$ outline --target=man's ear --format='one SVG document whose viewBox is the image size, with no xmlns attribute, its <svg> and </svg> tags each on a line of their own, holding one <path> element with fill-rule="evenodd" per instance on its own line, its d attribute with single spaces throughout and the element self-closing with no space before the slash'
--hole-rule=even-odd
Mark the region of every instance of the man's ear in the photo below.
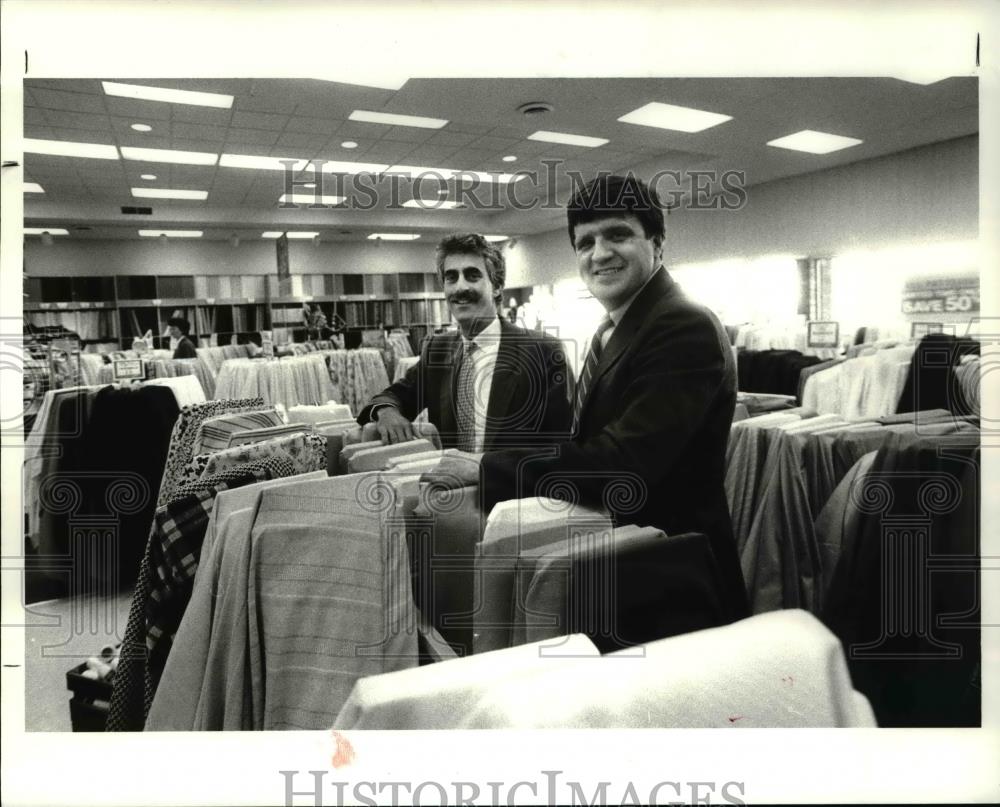
<svg viewBox="0 0 1000 807">
<path fill-rule="evenodd" d="M 657 235 L 653 237 L 654 256 L 658 262 L 662 260 L 663 246 L 663 240 L 662 236 Z"/>
</svg>

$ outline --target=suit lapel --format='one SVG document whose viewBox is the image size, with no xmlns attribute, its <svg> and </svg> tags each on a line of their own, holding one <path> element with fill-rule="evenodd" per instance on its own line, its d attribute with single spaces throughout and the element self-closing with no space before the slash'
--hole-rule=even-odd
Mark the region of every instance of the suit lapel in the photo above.
<svg viewBox="0 0 1000 807">
<path fill-rule="evenodd" d="M 461 337 L 457 336 L 451 345 L 450 360 L 443 363 L 441 381 L 439 389 L 440 399 L 441 422 L 438 427 L 445 433 L 457 435 L 457 418 L 454 406 L 457 378 L 457 365 L 461 358 Z"/>
<path fill-rule="evenodd" d="M 649 313 L 656 304 L 666 296 L 674 292 L 676 285 L 662 265 L 653 275 L 641 292 L 632 302 L 621 321 L 614 329 L 612 335 L 604 349 L 588 388 L 587 398 L 581 404 L 581 419 L 600 380 L 615 365 L 625 352 L 633 343 L 635 334 L 645 322 Z"/>
<path fill-rule="evenodd" d="M 501 335 L 491 387 L 490 396 L 488 404 L 484 448 L 489 449 L 495 438 L 498 423 L 507 420 L 510 403 L 522 373 L 525 359 L 522 355 L 523 351 L 518 339 L 519 331 L 501 320 Z"/>
</svg>

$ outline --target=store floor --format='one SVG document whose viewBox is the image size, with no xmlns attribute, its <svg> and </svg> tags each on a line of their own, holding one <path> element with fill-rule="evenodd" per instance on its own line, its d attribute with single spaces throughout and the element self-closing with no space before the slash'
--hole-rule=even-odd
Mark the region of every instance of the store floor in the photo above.
<svg viewBox="0 0 1000 807">
<path fill-rule="evenodd" d="M 124 635 L 132 593 L 128 592 L 108 598 L 82 596 L 70 599 L 56 599 L 26 605 L 25 650 L 25 730 L 30 731 L 71 731 L 69 704 L 71 694 L 67 688 L 66 672 L 99 653 L 103 646 L 120 644 Z"/>
</svg>

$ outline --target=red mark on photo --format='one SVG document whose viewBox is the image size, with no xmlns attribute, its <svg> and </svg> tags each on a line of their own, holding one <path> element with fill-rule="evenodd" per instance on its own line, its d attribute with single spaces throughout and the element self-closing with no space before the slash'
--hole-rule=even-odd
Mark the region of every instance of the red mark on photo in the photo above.
<svg viewBox="0 0 1000 807">
<path fill-rule="evenodd" d="M 349 740 L 337 731 L 332 731 L 332 735 L 336 745 L 336 749 L 334 754 L 331 759 L 331 763 L 334 768 L 339 768 L 351 764 L 354 760 L 355 756 L 355 752 L 352 745 Z"/>
<path fill-rule="evenodd" d="M 735 722 L 743 719 L 743 715 L 735 715 L 737 716 L 732 716 L 728 717 L 729 722 L 731 723 L 735 723 Z"/>
</svg>

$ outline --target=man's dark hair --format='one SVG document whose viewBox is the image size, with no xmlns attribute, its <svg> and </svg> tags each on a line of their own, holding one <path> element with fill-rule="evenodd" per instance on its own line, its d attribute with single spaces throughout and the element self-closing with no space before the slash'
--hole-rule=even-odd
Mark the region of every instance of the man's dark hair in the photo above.
<svg viewBox="0 0 1000 807">
<path fill-rule="evenodd" d="M 436 258 L 436 266 L 439 277 L 443 280 L 444 276 L 444 261 L 447 256 L 458 254 L 474 254 L 483 257 L 488 277 L 495 290 L 494 300 L 498 305 L 502 300 L 502 292 L 505 284 L 506 274 L 505 260 L 501 251 L 479 234 L 472 233 L 468 234 L 457 234 L 448 236 L 441 240 L 437 247 Z"/>
<path fill-rule="evenodd" d="M 568 231 L 571 243 L 575 246 L 575 229 L 577 225 L 612 216 L 633 215 L 641 222 L 646 238 L 656 238 L 658 243 L 662 243 L 665 233 L 663 210 L 656 191 L 634 175 L 601 175 L 576 192 L 567 205 Z"/>
<path fill-rule="evenodd" d="M 188 336 L 190 332 L 190 323 L 186 318 L 180 316 L 176 316 L 169 318 L 167 326 L 176 327 L 181 331 L 184 336 Z"/>
</svg>

